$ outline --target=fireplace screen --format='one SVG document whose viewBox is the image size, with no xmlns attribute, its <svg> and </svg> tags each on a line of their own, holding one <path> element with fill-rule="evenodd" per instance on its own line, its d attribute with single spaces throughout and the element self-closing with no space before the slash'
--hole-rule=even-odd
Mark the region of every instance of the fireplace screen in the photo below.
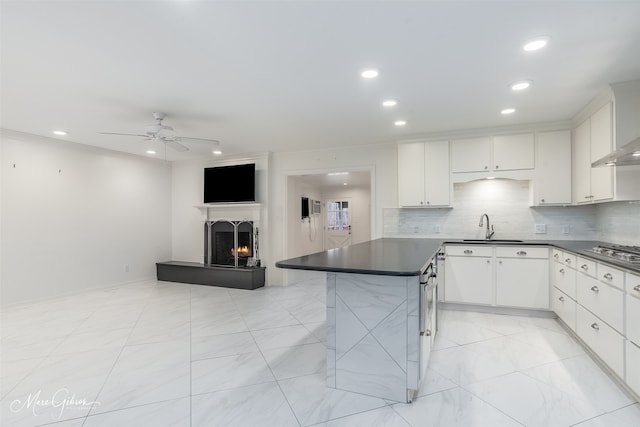
<svg viewBox="0 0 640 427">
<path fill-rule="evenodd" d="M 214 265 L 221 265 L 239 267 L 247 266 L 247 260 L 254 256 L 253 223 L 248 221 L 210 221 L 205 224 L 205 264 Z"/>
</svg>

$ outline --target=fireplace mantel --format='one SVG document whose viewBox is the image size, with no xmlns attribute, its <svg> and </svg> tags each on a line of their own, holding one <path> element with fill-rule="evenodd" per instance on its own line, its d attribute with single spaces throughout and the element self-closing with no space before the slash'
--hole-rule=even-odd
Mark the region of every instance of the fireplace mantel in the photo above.
<svg viewBox="0 0 640 427">
<path fill-rule="evenodd" d="M 262 204 L 260 203 L 231 203 L 227 204 L 209 204 L 195 205 L 194 207 L 200 211 L 204 222 L 213 220 L 230 219 L 239 219 L 253 221 L 258 224 L 260 220 Z"/>
</svg>

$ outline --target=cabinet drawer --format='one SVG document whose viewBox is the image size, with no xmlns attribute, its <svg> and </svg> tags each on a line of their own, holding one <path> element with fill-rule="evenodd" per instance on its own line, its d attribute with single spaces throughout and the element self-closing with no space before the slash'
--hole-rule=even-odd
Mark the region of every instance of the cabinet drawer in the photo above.
<svg viewBox="0 0 640 427">
<path fill-rule="evenodd" d="M 603 282 L 616 287 L 624 291 L 624 273 L 621 271 L 604 264 L 598 264 L 598 276 L 599 280 Z"/>
<path fill-rule="evenodd" d="M 640 394 L 640 348 L 632 343 L 631 341 L 626 340 L 625 343 L 626 360 L 625 381 L 626 383 L 635 393 Z"/>
<path fill-rule="evenodd" d="M 552 259 L 555 261 L 559 262 L 563 262 L 564 258 L 564 256 L 563 252 L 557 249 L 552 249 Z"/>
<path fill-rule="evenodd" d="M 600 319 L 578 304 L 577 309 L 576 323 L 578 336 L 617 374 L 620 378 L 624 378 L 624 337 L 617 332 Z"/>
<path fill-rule="evenodd" d="M 563 256 L 563 263 L 567 266 L 571 267 L 572 268 L 576 268 L 577 262 L 577 256 L 574 254 L 569 253 L 564 251 Z"/>
<path fill-rule="evenodd" d="M 570 268 L 563 264 L 558 263 L 554 263 L 553 268 L 553 276 L 552 274 L 553 285 L 559 288 L 563 292 L 572 298 L 576 300 L 576 271 Z"/>
<path fill-rule="evenodd" d="M 489 246 L 479 245 L 461 246 L 447 246 L 445 251 L 446 255 L 459 256 L 470 256 L 489 257 L 493 257 L 493 247 Z"/>
<path fill-rule="evenodd" d="M 625 273 L 625 285 L 627 293 L 635 296 L 640 297 L 640 276 L 630 273 Z"/>
<path fill-rule="evenodd" d="M 531 258 L 548 259 L 549 255 L 549 249 L 542 247 L 511 247 L 498 246 L 496 249 L 496 257 L 513 258 Z"/>
<path fill-rule="evenodd" d="M 597 271 L 596 269 L 597 263 L 588 259 L 581 257 L 577 257 L 577 266 L 579 271 L 592 277 L 597 277 Z"/>
<path fill-rule="evenodd" d="M 571 298 L 556 287 L 552 287 L 552 308 L 561 320 L 570 328 L 575 331 L 576 329 L 576 302 Z"/>
<path fill-rule="evenodd" d="M 624 293 L 617 289 L 602 283 L 591 277 L 579 274 L 577 280 L 577 302 L 589 310 L 620 333 L 624 331 L 623 327 L 624 315 L 623 317 Z"/>
<path fill-rule="evenodd" d="M 637 345 L 640 345 L 640 298 L 628 294 L 625 296 L 626 302 L 626 337 Z"/>
</svg>

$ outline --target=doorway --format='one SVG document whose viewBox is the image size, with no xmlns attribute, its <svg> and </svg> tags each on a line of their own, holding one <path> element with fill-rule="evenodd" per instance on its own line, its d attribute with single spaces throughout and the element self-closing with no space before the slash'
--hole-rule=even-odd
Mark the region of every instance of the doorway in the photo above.
<svg viewBox="0 0 640 427">
<path fill-rule="evenodd" d="M 318 173 L 306 173 L 292 174 L 287 176 L 287 202 L 286 253 L 288 257 L 294 257 L 371 240 L 372 231 L 372 171 L 367 169 Z M 316 209 L 309 205 L 309 217 L 301 218 L 301 199 L 307 197 L 311 203 L 316 202 Z"/>
</svg>

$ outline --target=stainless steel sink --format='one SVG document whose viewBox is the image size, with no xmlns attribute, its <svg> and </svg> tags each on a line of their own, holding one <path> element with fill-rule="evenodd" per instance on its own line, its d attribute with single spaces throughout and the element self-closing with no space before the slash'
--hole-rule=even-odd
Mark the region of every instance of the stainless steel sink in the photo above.
<svg viewBox="0 0 640 427">
<path fill-rule="evenodd" d="M 500 239 L 491 240 L 481 239 L 463 239 L 463 242 L 485 243 L 521 243 L 524 241 L 520 240 L 516 240 Z"/>
</svg>

